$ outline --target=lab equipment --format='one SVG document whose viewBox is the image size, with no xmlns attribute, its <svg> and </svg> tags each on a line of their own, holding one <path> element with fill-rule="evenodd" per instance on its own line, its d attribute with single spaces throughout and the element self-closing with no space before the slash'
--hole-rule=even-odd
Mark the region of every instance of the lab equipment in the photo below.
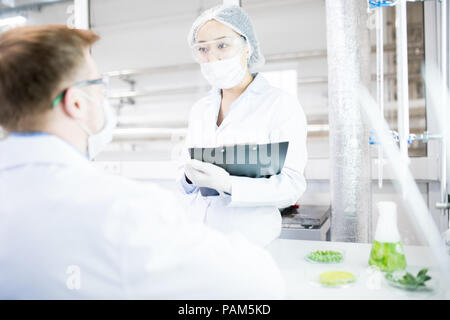
<svg viewBox="0 0 450 320">
<path fill-rule="evenodd" d="M 331 235 L 333 241 L 346 242 L 367 242 L 372 238 L 371 231 L 371 162 L 368 127 L 364 122 L 356 96 L 356 89 L 361 82 L 367 86 L 370 82 L 370 45 L 368 28 L 362 26 L 368 18 L 367 11 L 367 5 L 364 1 L 326 0 L 327 33 L 328 87 L 329 98 L 328 102 L 330 174 L 330 191 L 332 212 Z"/>
<path fill-rule="evenodd" d="M 379 214 L 375 238 L 373 242 L 369 260 L 369 265 L 378 268 L 382 271 L 389 271 L 402 270 L 406 268 L 406 259 L 403 251 L 403 247 L 397 227 L 397 219 L 396 204 L 393 202 L 379 202 L 378 204 Z"/>
<path fill-rule="evenodd" d="M 402 289 L 412 291 L 429 291 L 433 289 L 425 284 L 432 279 L 428 274 L 428 269 L 424 268 L 419 271 L 416 276 L 415 276 L 408 272 L 404 271 L 400 271 L 390 272 L 386 273 L 385 277 L 390 285 Z"/>
<path fill-rule="evenodd" d="M 382 7 L 396 7 L 396 24 L 397 41 L 396 48 L 397 74 L 398 84 L 397 88 L 398 104 L 398 122 L 400 147 L 401 153 L 405 160 L 408 161 L 408 144 L 411 144 L 411 138 L 427 143 L 427 131 L 422 135 L 409 134 L 409 115 L 408 70 L 407 35 L 407 15 L 406 8 L 408 0 L 382 1 L 368 0 L 369 9 L 377 8 L 377 93 L 380 110 L 380 120 L 384 121 L 383 94 L 383 34 Z M 448 98 L 449 94 L 448 79 L 448 0 L 439 1 L 441 5 L 440 12 L 440 74 L 439 81 L 433 81 L 436 79 L 429 75 L 434 66 L 428 64 L 426 70 L 428 100 L 434 102 L 429 104 L 432 110 L 436 113 L 437 119 L 444 120 L 438 122 L 442 135 L 437 139 L 441 140 L 440 153 L 440 163 L 441 171 L 440 176 L 441 198 L 439 203 L 436 203 L 436 207 L 442 210 L 442 214 L 445 216 L 449 206 L 448 201 L 448 176 L 447 172 L 448 144 L 448 134 L 447 127 L 439 122 L 447 123 L 448 114 Z M 382 160 L 382 146 L 378 145 L 378 166 L 379 185 L 381 189 L 382 183 L 382 165 L 386 162 Z M 436 104 L 440 106 L 439 114 L 435 109 Z M 440 92 L 436 94 L 434 88 L 439 88 Z M 401 172 L 404 172 L 404 165 Z"/>
<path fill-rule="evenodd" d="M 342 251 L 330 250 L 314 250 L 316 251 L 312 251 L 306 256 L 306 260 L 310 262 L 317 263 L 322 263 L 327 264 L 338 263 L 342 262 L 344 257 L 344 253 Z"/>
<path fill-rule="evenodd" d="M 382 3 L 376 11 L 376 41 L 377 73 L 377 100 L 379 107 L 380 119 L 384 119 L 384 44 L 383 11 L 383 6 L 384 6 L 389 4 Z M 383 152 L 382 145 L 378 145 L 378 187 L 381 189 L 383 185 Z M 380 120 L 380 128 L 382 128 L 382 123 Z"/>
<path fill-rule="evenodd" d="M 345 271 L 327 271 L 320 274 L 320 283 L 325 286 L 336 287 L 344 286 L 352 283 L 356 281 L 356 279 L 355 275 L 349 272 Z"/>
<path fill-rule="evenodd" d="M 448 0 L 442 0 L 440 9 L 441 15 L 441 39 L 440 43 L 441 77 L 440 81 L 441 83 L 441 106 L 440 110 L 441 118 L 441 130 L 442 134 L 441 149 L 441 204 L 443 204 L 442 214 L 446 214 L 445 207 L 449 213 L 450 206 L 448 193 L 448 154 L 450 150 L 448 150 L 448 144 L 450 143 L 449 132 L 448 127 L 447 129 L 449 114 L 448 110 L 449 108 L 449 70 L 448 66 L 449 60 L 448 41 L 448 31 L 449 27 L 448 18 Z M 450 227 L 450 218 L 449 220 L 449 229 Z"/>
<path fill-rule="evenodd" d="M 296 212 L 282 217 L 282 228 L 280 236 L 281 239 L 314 240 L 317 241 L 330 241 L 330 214 L 331 210 L 330 206 L 302 205 L 299 208 L 295 209 Z"/>
<path fill-rule="evenodd" d="M 393 181 L 396 188 L 405 192 L 406 196 L 404 203 L 407 209 L 406 212 L 410 216 L 416 231 L 419 233 L 430 247 L 441 271 L 444 277 L 447 287 L 450 286 L 450 260 L 446 252 L 443 241 L 437 228 L 410 171 L 407 164 L 389 135 L 387 134 L 388 128 L 386 121 L 383 121 L 383 128 L 380 130 L 378 126 L 380 119 L 377 106 L 366 87 L 360 85 L 357 93 L 362 112 L 365 116 L 364 119 L 370 123 L 372 127 L 377 131 L 376 133 L 385 150 L 387 159 L 392 167 L 391 171 L 395 178 Z M 406 172 L 402 169 L 406 166 Z M 435 93 L 431 96 L 436 98 Z"/>
<path fill-rule="evenodd" d="M 197 34 L 200 28 L 207 22 L 211 20 L 215 20 L 229 27 L 241 35 L 244 36 L 250 48 L 250 52 L 251 54 L 248 65 L 251 70 L 254 70 L 264 65 L 265 61 L 264 57 L 260 49 L 259 43 L 258 41 L 249 17 L 241 7 L 234 5 L 219 5 L 204 11 L 194 22 L 188 35 L 188 42 L 191 47 L 197 42 Z"/>
<path fill-rule="evenodd" d="M 290 279 L 287 284 L 288 299 L 303 300 L 353 299 L 360 300 L 384 300 L 449 299 L 448 289 L 442 276 L 438 269 L 437 261 L 433 259 L 424 259 L 424 257 L 432 257 L 432 248 L 424 246 L 405 246 L 405 250 L 408 254 L 408 261 L 411 266 L 406 270 L 415 276 L 422 268 L 429 268 L 432 279 L 426 282 L 427 287 L 433 288 L 433 292 L 419 292 L 401 291 L 388 285 L 384 278 L 385 274 L 371 268 L 367 268 L 367 258 L 370 252 L 370 243 L 353 243 L 347 242 L 343 243 L 310 241 L 277 239 L 266 248 L 273 256 L 285 278 Z M 344 250 L 348 261 L 344 261 L 344 264 L 330 265 L 319 265 L 310 263 L 303 258 L 307 253 L 319 248 L 327 248 L 331 250 Z M 327 287 L 320 284 L 320 273 L 331 270 L 351 272 L 355 277 L 357 282 L 340 288 Z"/>
<path fill-rule="evenodd" d="M 371 9 L 376 8 L 390 7 L 394 6 L 397 1 L 397 0 L 390 1 L 388 0 L 377 1 L 375 0 L 369 0 L 368 2 L 370 6 L 369 8 Z"/>
<path fill-rule="evenodd" d="M 396 35 L 397 33 L 396 42 L 397 80 L 398 114 L 398 127 L 400 152 L 406 164 L 409 160 L 408 149 L 408 142 L 410 133 L 409 114 L 409 95 L 408 72 L 408 53 L 407 30 L 407 11 L 406 13 L 407 0 L 398 0 L 395 7 L 396 19 Z M 402 167 L 401 174 L 406 174 L 405 172 L 406 166 Z"/>
</svg>

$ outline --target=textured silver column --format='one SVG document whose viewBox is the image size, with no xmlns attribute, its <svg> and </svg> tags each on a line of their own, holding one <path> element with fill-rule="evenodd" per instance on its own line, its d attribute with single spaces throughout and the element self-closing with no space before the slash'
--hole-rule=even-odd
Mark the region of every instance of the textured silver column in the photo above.
<svg viewBox="0 0 450 320">
<path fill-rule="evenodd" d="M 367 6 L 367 0 L 326 0 L 327 31 L 328 69 L 328 99 L 330 134 L 330 155 L 331 175 L 330 180 L 332 215 L 331 237 L 333 241 L 358 242 L 367 242 L 371 240 L 371 200 L 369 138 L 368 130 L 363 121 L 356 94 L 357 86 L 361 83 L 368 85 L 370 78 L 370 72 L 369 65 L 370 53 Z"/>
</svg>

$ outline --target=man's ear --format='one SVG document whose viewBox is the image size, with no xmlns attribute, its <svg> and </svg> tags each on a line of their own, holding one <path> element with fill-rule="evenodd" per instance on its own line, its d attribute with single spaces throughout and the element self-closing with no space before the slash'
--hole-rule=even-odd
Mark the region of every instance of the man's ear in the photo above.
<svg viewBox="0 0 450 320">
<path fill-rule="evenodd" d="M 83 119 L 87 116 L 86 99 L 83 98 L 81 94 L 79 94 L 79 89 L 73 88 L 69 88 L 66 92 L 63 101 L 63 105 L 62 107 L 66 115 L 74 119 Z"/>
</svg>

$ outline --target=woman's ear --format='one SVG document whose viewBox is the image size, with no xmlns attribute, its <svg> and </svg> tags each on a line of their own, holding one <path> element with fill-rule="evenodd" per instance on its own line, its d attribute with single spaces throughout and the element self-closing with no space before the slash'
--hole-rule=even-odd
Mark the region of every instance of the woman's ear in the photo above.
<svg viewBox="0 0 450 320">
<path fill-rule="evenodd" d="M 252 51 L 250 46 L 247 42 L 246 48 L 247 62 L 249 62 L 251 57 Z"/>
</svg>

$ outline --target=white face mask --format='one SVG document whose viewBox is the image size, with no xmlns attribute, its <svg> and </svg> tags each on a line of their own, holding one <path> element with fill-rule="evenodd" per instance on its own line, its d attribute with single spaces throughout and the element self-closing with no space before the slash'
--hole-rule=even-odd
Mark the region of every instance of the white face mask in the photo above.
<svg viewBox="0 0 450 320">
<path fill-rule="evenodd" d="M 95 158 L 112 140 L 113 135 L 112 134 L 117 124 L 117 118 L 112 108 L 109 103 L 108 99 L 104 98 L 103 102 L 101 105 L 92 98 L 83 92 L 83 95 L 89 100 L 102 108 L 104 113 L 104 127 L 97 133 L 93 133 L 84 123 L 78 122 L 81 128 L 89 135 L 88 140 L 88 158 L 91 160 Z"/>
<path fill-rule="evenodd" d="M 202 73 L 206 80 L 214 87 L 221 89 L 229 89 L 234 87 L 238 85 L 243 79 L 247 70 L 247 67 L 243 68 L 241 62 L 241 55 L 237 55 L 234 57 L 229 59 L 200 64 Z"/>
</svg>

